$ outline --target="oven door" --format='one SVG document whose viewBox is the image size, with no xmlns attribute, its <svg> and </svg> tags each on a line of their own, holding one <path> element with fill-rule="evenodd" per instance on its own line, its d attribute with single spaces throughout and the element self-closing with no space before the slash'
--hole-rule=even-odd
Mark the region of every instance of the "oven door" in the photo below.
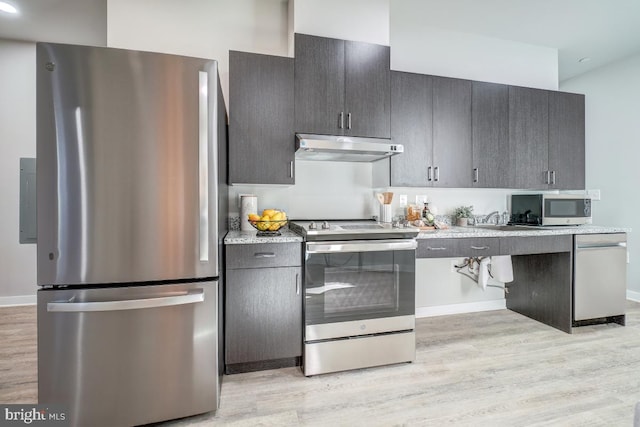
<svg viewBox="0 0 640 427">
<path fill-rule="evenodd" d="M 415 251 L 418 243 L 413 239 L 393 240 L 344 241 L 328 242 L 310 242 L 306 244 L 304 289 L 305 293 L 305 342 L 311 341 L 415 329 Z"/>
</svg>

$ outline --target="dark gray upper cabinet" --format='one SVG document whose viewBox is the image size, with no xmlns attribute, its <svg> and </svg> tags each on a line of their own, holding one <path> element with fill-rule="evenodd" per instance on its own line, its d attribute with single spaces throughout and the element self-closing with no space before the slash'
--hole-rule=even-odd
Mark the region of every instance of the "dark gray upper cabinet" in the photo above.
<svg viewBox="0 0 640 427">
<path fill-rule="evenodd" d="M 432 163 L 432 93 L 433 89 L 431 76 L 403 72 L 391 71 L 391 91 L 392 95 L 391 108 L 391 134 L 393 142 L 404 145 L 404 153 L 391 157 L 390 186 L 413 186 L 424 187 L 432 185 L 428 180 L 427 169 Z"/>
<path fill-rule="evenodd" d="M 584 95 L 559 92 L 549 92 L 549 168 L 552 173 L 550 187 L 560 189 L 585 189 L 585 99 Z"/>
<path fill-rule="evenodd" d="M 549 124 L 548 91 L 544 90 L 510 86 L 509 91 L 509 128 L 510 154 L 514 169 L 514 175 L 511 187 L 523 189 L 547 189 L 550 177 L 548 162 L 549 156 L 548 146 Z"/>
<path fill-rule="evenodd" d="M 391 158 L 390 185 L 395 186 L 439 187 L 454 187 L 463 188 L 471 186 L 471 81 L 394 71 L 392 71 L 392 138 L 394 142 L 404 145 L 404 152 Z"/>
<path fill-rule="evenodd" d="M 390 47 L 351 41 L 345 41 L 345 111 L 347 115 L 345 134 L 354 136 L 390 138 Z"/>
<path fill-rule="evenodd" d="M 344 111 L 345 51 L 344 41 L 295 33 L 295 131 L 322 134 L 342 134 L 345 123 Z"/>
<path fill-rule="evenodd" d="M 290 58 L 230 51 L 229 58 L 229 183 L 266 184 L 294 184 L 294 163 L 295 145 L 294 122 L 294 60 Z"/>
<path fill-rule="evenodd" d="M 471 103 L 472 85 L 471 81 L 444 77 L 432 77 L 433 83 L 433 186 L 460 188 L 470 187 L 472 171 L 471 162 L 472 155 L 471 134 Z"/>
<path fill-rule="evenodd" d="M 473 186 L 480 188 L 509 188 L 511 184 L 511 177 L 514 177 L 509 147 L 509 86 L 499 84 L 473 81 L 472 86 L 472 158 Z"/>
<path fill-rule="evenodd" d="M 353 42 L 301 34 L 295 34 L 295 132 L 305 133 L 390 138 L 390 47 L 358 42 Z"/>
</svg>

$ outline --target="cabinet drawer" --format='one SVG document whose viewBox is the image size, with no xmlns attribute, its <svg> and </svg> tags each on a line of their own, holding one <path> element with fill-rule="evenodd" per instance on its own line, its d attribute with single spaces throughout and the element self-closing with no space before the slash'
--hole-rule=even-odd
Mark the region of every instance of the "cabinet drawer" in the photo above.
<svg viewBox="0 0 640 427">
<path fill-rule="evenodd" d="M 457 239 L 453 239 L 426 239 L 418 240 L 417 258 L 435 258 L 458 257 L 467 257 L 490 256 L 500 254 L 499 238 L 463 238 Z"/>
<path fill-rule="evenodd" d="M 481 238 L 467 238 L 457 239 L 457 256 L 464 257 L 468 257 L 491 256 L 500 254 L 500 238 L 483 237 Z"/>
<path fill-rule="evenodd" d="M 547 253 L 572 252 L 573 239 L 573 235 L 562 235 L 560 236 L 538 236 L 508 237 L 502 238 L 500 244 L 500 252 L 505 255 L 513 255 L 536 254 Z"/>
<path fill-rule="evenodd" d="M 418 239 L 418 245 L 416 253 L 416 258 L 443 258 L 456 256 L 457 242 L 458 239 Z"/>
<path fill-rule="evenodd" d="M 226 248 L 226 269 L 255 268 L 295 266 L 300 266 L 302 261 L 302 247 L 301 243 L 262 243 L 258 244 L 248 244 L 228 245 Z"/>
</svg>

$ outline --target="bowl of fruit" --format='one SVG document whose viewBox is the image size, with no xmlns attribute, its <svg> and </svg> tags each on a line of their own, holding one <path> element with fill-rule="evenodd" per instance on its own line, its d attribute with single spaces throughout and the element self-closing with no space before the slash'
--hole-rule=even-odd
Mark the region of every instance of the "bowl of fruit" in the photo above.
<svg viewBox="0 0 640 427">
<path fill-rule="evenodd" d="M 264 209 L 261 215 L 254 213 L 249 214 L 247 220 L 258 231 L 257 236 L 265 236 L 280 235 L 280 229 L 288 223 L 286 212 L 274 209 Z"/>
</svg>

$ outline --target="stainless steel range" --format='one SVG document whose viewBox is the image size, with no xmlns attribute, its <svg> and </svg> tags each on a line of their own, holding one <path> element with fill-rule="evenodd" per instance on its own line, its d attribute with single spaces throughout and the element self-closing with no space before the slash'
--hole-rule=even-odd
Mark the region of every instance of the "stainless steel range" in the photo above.
<svg viewBox="0 0 640 427">
<path fill-rule="evenodd" d="M 415 257 L 417 229 L 412 227 L 397 228 L 387 224 L 361 220 L 357 221 L 292 221 L 290 227 L 305 237 L 305 265 L 304 342 L 303 369 L 306 376 L 415 360 Z"/>
</svg>

